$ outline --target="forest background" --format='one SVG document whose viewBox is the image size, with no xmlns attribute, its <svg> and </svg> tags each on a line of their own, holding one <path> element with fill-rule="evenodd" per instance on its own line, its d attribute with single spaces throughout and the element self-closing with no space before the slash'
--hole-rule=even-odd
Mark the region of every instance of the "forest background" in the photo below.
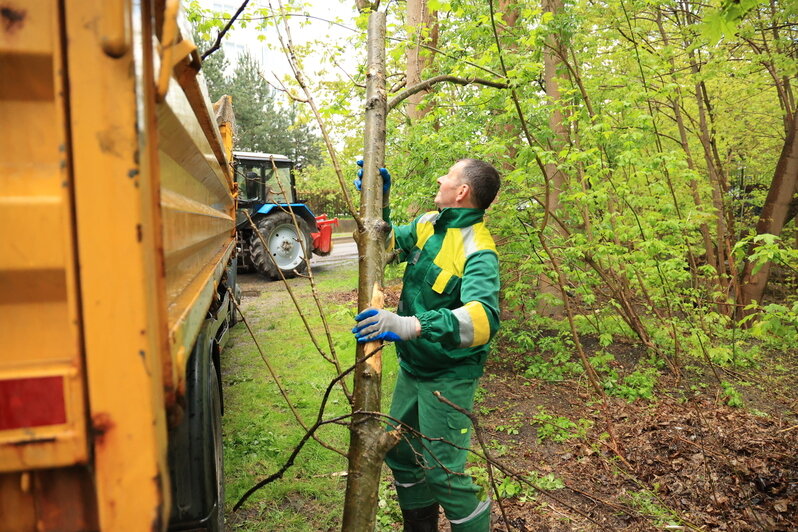
<svg viewBox="0 0 798 532">
<path fill-rule="evenodd" d="M 713 391 L 716 403 L 741 407 L 752 375 L 792 375 L 798 350 L 798 195 L 798 122 L 794 88 L 798 67 L 798 4 L 789 1 L 657 2 L 633 0 L 516 2 L 509 0 L 412 0 L 387 3 L 388 122 L 386 164 L 394 177 L 392 203 L 395 219 L 406 222 L 431 208 L 437 178 L 459 157 L 477 157 L 495 164 L 504 177 L 500 196 L 486 220 L 497 241 L 502 265 L 503 324 L 499 345 L 526 377 L 556 380 L 578 376 L 596 397 L 651 400 L 663 382 L 675 389 Z M 303 88 L 289 75 L 270 86 L 248 58 L 239 63 L 232 78 L 223 76 L 223 59 L 217 51 L 203 66 L 212 94 L 233 93 L 241 139 L 257 131 L 257 138 L 240 142 L 241 148 L 286 153 L 305 163 L 300 189 L 342 197 L 335 161 L 346 167 L 362 154 L 366 13 L 359 14 L 351 1 L 351 15 L 332 22 L 352 29 L 348 43 L 310 41 L 291 50 L 299 60 L 311 50 L 325 52 L 321 70 L 306 79 L 333 149 L 325 153 Z M 260 25 L 264 44 L 284 49 L 275 34 L 286 21 L 301 29 L 314 15 L 302 2 L 267 2 L 244 11 L 238 23 Z M 209 45 L 226 18 L 192 3 L 190 13 L 200 39 Z M 352 56 L 363 57 L 345 76 L 324 76 Z M 795 425 L 795 401 L 779 412 Z"/>
</svg>

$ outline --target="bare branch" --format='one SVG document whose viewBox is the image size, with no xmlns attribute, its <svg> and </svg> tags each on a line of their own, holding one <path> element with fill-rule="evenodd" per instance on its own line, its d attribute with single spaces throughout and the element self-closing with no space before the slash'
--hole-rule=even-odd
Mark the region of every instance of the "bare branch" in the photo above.
<svg viewBox="0 0 798 532">
<path fill-rule="evenodd" d="M 324 326 L 330 350 L 330 355 L 326 354 L 320 345 L 296 297 L 281 268 L 278 267 L 271 253 L 266 253 L 279 274 L 284 284 L 286 291 L 289 295 L 299 315 L 302 320 L 310 339 L 317 351 L 323 359 L 330 363 L 340 372 L 341 368 L 324 312 L 319 299 L 311 271 L 311 280 L 312 294 Z M 268 250 L 269 246 L 261 232 L 252 219 L 248 212 L 244 211 L 250 225 L 260 241 L 264 249 Z M 343 380 L 341 384 L 343 392 L 351 403 L 351 394 Z M 292 209 L 290 213 L 294 222 L 297 233 L 301 233 Z M 309 254 L 303 245 L 303 253 L 309 267 Z"/>
<path fill-rule="evenodd" d="M 258 17 L 250 17 L 241 20 L 249 21 L 266 20 L 277 18 L 298 17 L 317 20 L 351 31 L 355 33 L 365 34 L 366 32 L 334 21 L 303 13 L 278 13 L 280 14 Z M 419 43 L 420 47 L 432 52 L 439 54 L 459 62 L 462 62 L 468 65 L 498 77 L 502 77 L 502 75 L 486 67 L 464 58 L 464 57 L 448 53 L 441 49 L 424 43 Z M 387 40 L 394 42 L 403 43 L 409 39 L 393 37 L 386 37 Z"/>
<path fill-rule="evenodd" d="M 257 21 L 268 20 L 283 17 L 298 17 L 315 20 L 328 23 L 328 24 L 340 27 L 347 30 L 357 33 L 365 33 L 360 30 L 345 25 L 335 21 L 312 15 L 305 13 L 284 13 L 280 14 L 265 16 L 252 16 L 245 18 L 241 18 L 240 20 L 249 22 L 252 21 Z M 214 19 L 212 16 L 210 19 Z"/>
<path fill-rule="evenodd" d="M 290 28 L 287 19 L 283 18 L 283 23 L 285 34 L 285 38 L 278 28 L 278 38 L 284 50 L 295 79 L 304 92 L 320 130 L 340 185 L 343 198 L 350 216 L 355 219 L 359 226 L 362 224 L 353 204 L 338 158 L 337 154 L 325 123 L 321 116 L 309 87 L 305 79 L 304 73 L 297 59 L 294 48 Z M 283 10 L 282 3 L 278 0 L 279 11 L 282 16 Z M 274 12 L 270 2 L 268 8 Z"/>
<path fill-rule="evenodd" d="M 390 93 L 394 93 L 398 91 L 406 86 L 406 81 L 405 76 L 402 72 L 402 74 L 398 74 L 402 78 L 394 84 L 388 91 Z M 390 77 L 392 76 L 387 76 Z"/>
<path fill-rule="evenodd" d="M 505 526 L 505 529 L 509 532 L 509 523 L 501 496 L 497 488 L 493 472 L 493 459 L 485 443 L 480 430 L 477 417 L 471 412 L 453 403 L 437 390 L 432 393 L 438 400 L 451 407 L 457 411 L 467 416 L 471 421 L 473 425 L 475 433 L 487 463 L 487 469 L 490 483 L 495 495 L 497 503 L 500 509 Z"/>
<path fill-rule="evenodd" d="M 473 77 L 469 78 L 464 78 L 448 75 L 440 75 L 428 79 L 404 90 L 392 98 L 389 102 L 387 107 L 389 111 L 391 110 L 404 100 L 416 93 L 426 90 L 437 83 L 448 82 L 465 86 L 472 84 L 478 84 L 502 89 L 506 89 L 510 87 L 508 83 L 499 81 L 485 80 L 487 79 Z"/>
<path fill-rule="evenodd" d="M 244 0 L 237 10 L 224 27 L 220 30 L 214 43 L 209 49 L 202 54 L 201 58 L 203 61 L 213 53 L 220 48 L 222 40 L 225 35 L 230 29 L 232 25 L 242 12 L 243 12 L 250 0 Z"/>
<path fill-rule="evenodd" d="M 233 507 L 233 511 L 237 511 L 246 501 L 249 497 L 262 487 L 273 481 L 278 479 L 292 466 L 295 459 L 305 444 L 315 433 L 318 428 L 326 424 L 350 417 L 352 413 L 337 417 L 331 420 L 323 420 L 324 412 L 331 392 L 334 386 L 361 364 L 373 356 L 381 352 L 385 344 L 381 344 L 344 371 L 331 380 L 326 389 L 321 402 L 317 416 L 316 422 L 308 429 L 306 433 L 292 452 L 286 463 L 275 473 L 260 481 L 248 490 Z"/>
<path fill-rule="evenodd" d="M 341 373 L 341 365 L 336 351 L 328 321 L 321 302 L 311 265 L 311 260 L 312 250 L 308 248 L 310 242 L 306 242 L 304 238 L 300 238 L 300 245 L 301 245 L 306 265 L 307 277 L 310 282 L 312 296 L 317 308 L 327 339 L 330 352 L 330 361 L 334 366 L 337 372 Z M 291 216 L 297 236 L 302 234 L 297 216 L 290 204 L 287 209 L 281 206 L 280 209 L 287 213 Z M 350 403 L 352 402 L 352 395 L 349 391 L 344 380 L 340 382 L 345 395 Z M 285 197 L 289 196 L 288 191 L 284 190 L 282 183 L 278 180 L 281 194 Z M 277 176 L 278 170 L 275 161 L 272 158 L 272 172 Z M 279 266 L 277 269 L 279 272 L 287 289 L 288 285 Z M 263 236 L 257 228 L 259 240 L 263 241 Z M 270 257 L 276 267 L 274 257 Z M 323 352 L 318 352 L 325 358 Z M 267 249 L 264 242 L 264 249 Z"/>
<path fill-rule="evenodd" d="M 231 299 L 250 335 L 262 359 L 274 381 L 279 391 L 296 420 L 303 429 L 308 431 L 308 427 L 305 423 L 289 398 L 280 378 L 271 365 L 268 359 L 265 355 L 253 331 L 236 301 L 233 292 L 228 288 Z M 339 450 L 326 443 L 313 435 L 314 440 L 324 447 L 345 457 L 347 454 Z"/>
<path fill-rule="evenodd" d="M 357 82 L 339 63 L 333 55 L 330 59 L 331 59 L 333 63 L 350 81 L 353 85 L 362 89 L 366 89 L 366 85 Z"/>
<path fill-rule="evenodd" d="M 277 87 L 272 83 L 261 74 L 258 72 L 261 78 L 271 87 L 275 90 L 282 92 L 291 100 L 300 103 L 309 103 L 309 100 L 300 97 L 292 93 L 278 77 L 272 71 L 272 74 L 277 82 L 281 86 Z"/>
</svg>

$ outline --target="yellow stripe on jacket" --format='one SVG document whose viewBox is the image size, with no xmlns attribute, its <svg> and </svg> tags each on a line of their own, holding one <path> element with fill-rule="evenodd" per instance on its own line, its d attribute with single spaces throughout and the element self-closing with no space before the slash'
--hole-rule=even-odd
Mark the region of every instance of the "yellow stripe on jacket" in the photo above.
<svg viewBox="0 0 798 532">
<path fill-rule="evenodd" d="M 482 303 L 475 301 L 471 301 L 462 306 L 452 311 L 459 323 L 460 347 L 472 347 L 486 344 L 490 339 L 490 325 L 487 314 Z"/>
</svg>

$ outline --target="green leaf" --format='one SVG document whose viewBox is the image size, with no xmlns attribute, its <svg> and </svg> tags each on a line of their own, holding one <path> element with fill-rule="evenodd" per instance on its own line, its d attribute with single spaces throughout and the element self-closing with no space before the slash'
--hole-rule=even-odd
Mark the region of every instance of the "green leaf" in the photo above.
<svg viewBox="0 0 798 532">
<path fill-rule="evenodd" d="M 723 0 L 721 6 L 717 9 L 704 16 L 701 26 L 701 33 L 711 44 L 715 44 L 724 36 L 730 38 L 736 33 L 738 24 L 749 11 L 760 4 L 764 3 L 764 0 Z"/>
<path fill-rule="evenodd" d="M 451 4 L 450 0 L 428 0 L 427 6 L 430 11 L 435 11 L 446 12 L 451 11 Z"/>
</svg>

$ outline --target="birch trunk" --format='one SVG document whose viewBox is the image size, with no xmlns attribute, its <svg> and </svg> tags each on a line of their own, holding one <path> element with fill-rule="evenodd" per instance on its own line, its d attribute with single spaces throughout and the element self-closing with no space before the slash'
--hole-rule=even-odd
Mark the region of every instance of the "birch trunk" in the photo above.
<svg viewBox="0 0 798 532">
<path fill-rule="evenodd" d="M 387 226 L 382 219 L 382 182 L 379 177 L 379 168 L 384 166 L 386 126 L 385 53 L 386 14 L 375 10 L 369 14 L 367 84 L 365 111 L 364 165 L 360 216 L 362 223 L 356 237 L 359 253 L 358 309 L 362 310 L 371 306 L 382 306 L 381 297 L 384 261 L 384 244 Z M 356 356 L 359 361 L 354 374 L 353 417 L 350 426 L 350 441 L 348 457 L 348 472 L 342 528 L 345 532 L 364 532 L 373 530 L 375 526 L 380 474 L 384 456 L 397 440 L 395 434 L 386 432 L 380 419 L 367 413 L 381 411 L 381 352 L 363 361 L 365 356 L 379 348 L 379 342 L 357 345 Z"/>
</svg>

